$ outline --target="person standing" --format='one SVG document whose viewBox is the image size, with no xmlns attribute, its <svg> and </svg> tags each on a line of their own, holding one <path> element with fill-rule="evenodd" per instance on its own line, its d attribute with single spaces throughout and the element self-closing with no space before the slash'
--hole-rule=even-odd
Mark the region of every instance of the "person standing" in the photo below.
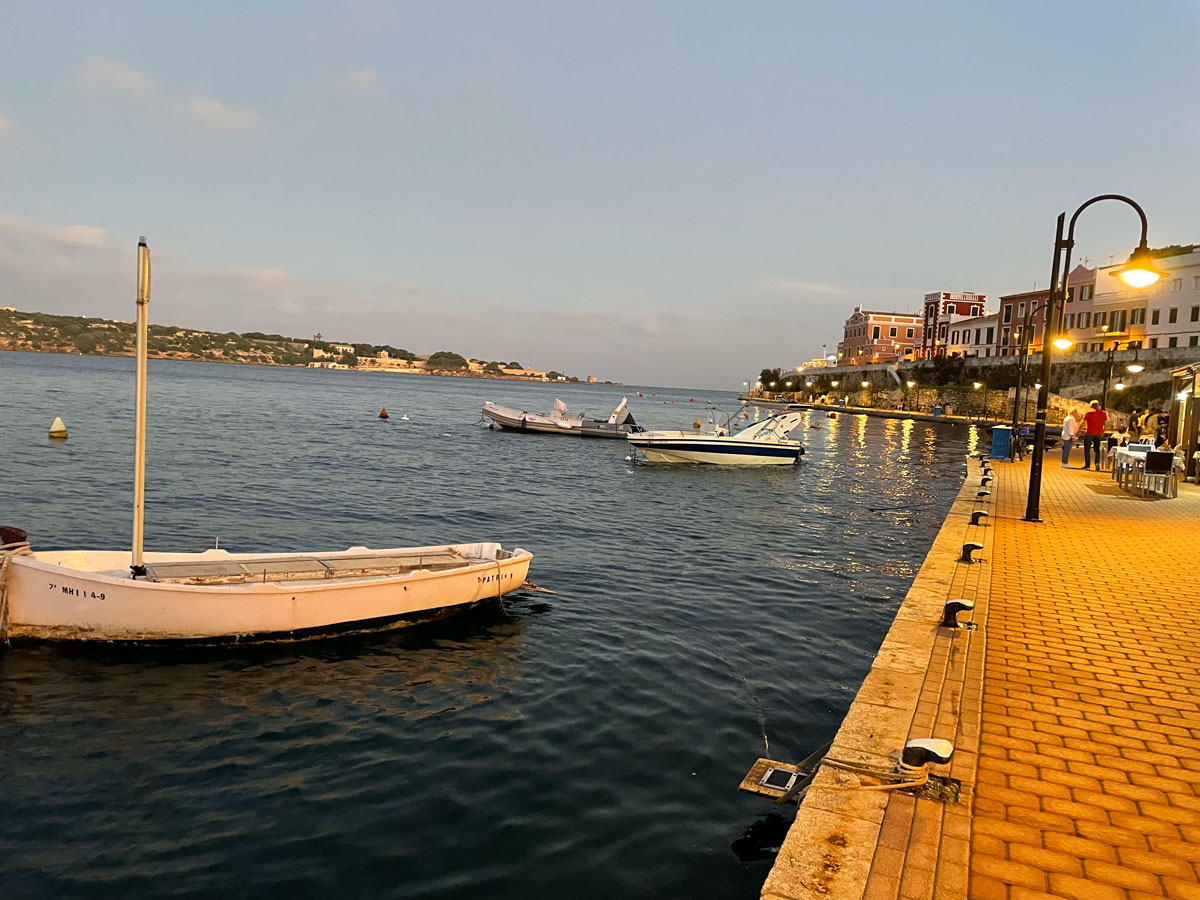
<svg viewBox="0 0 1200 900">
<path fill-rule="evenodd" d="M 1067 414 L 1063 421 L 1062 432 L 1063 448 L 1062 453 L 1062 467 L 1069 468 L 1069 457 L 1073 444 L 1075 438 L 1079 430 L 1079 424 L 1076 415 L 1076 410 L 1071 409 Z"/>
<path fill-rule="evenodd" d="M 1107 415 L 1097 400 L 1091 400 L 1090 405 L 1091 409 L 1084 417 L 1085 426 L 1084 447 L 1084 469 L 1090 469 L 1093 452 L 1095 457 L 1095 471 L 1102 469 L 1101 442 L 1104 432 Z"/>
</svg>

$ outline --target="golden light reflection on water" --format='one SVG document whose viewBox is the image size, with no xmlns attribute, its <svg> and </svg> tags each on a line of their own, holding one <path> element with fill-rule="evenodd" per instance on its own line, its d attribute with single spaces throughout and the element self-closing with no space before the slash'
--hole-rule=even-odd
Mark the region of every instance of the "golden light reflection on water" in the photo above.
<svg viewBox="0 0 1200 900">
<path fill-rule="evenodd" d="M 981 430 L 974 424 L 970 424 L 968 430 L 967 456 L 973 456 L 977 453 L 981 437 Z"/>
</svg>

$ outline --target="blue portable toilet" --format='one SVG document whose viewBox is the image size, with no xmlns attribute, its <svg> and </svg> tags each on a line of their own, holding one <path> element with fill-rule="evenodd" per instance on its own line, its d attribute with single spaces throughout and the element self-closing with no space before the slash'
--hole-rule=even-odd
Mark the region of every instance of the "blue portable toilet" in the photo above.
<svg viewBox="0 0 1200 900">
<path fill-rule="evenodd" d="M 1012 434 L 1012 430 L 1010 426 L 1004 425 L 997 425 L 992 427 L 992 442 L 990 458 L 995 459 L 1006 459 L 1010 458 Z"/>
<path fill-rule="evenodd" d="M 934 406 L 932 410 L 933 417 L 941 417 L 943 414 L 943 408 L 940 406 Z"/>
</svg>

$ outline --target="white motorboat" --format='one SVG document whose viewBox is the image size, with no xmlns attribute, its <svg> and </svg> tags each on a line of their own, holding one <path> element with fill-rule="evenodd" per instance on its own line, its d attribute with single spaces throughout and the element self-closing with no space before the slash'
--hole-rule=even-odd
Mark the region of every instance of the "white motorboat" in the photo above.
<svg viewBox="0 0 1200 900">
<path fill-rule="evenodd" d="M 624 439 L 626 435 L 642 431 L 642 427 L 637 425 L 627 407 L 627 398 L 623 398 L 607 419 L 590 418 L 583 415 L 570 415 L 565 404 L 556 398 L 551 414 L 545 415 L 500 406 L 489 401 L 484 404 L 482 414 L 496 426 L 509 430 L 570 436 Z"/>
<path fill-rule="evenodd" d="M 0 640 L 27 639 L 86 641 L 195 642 L 295 640 L 334 634 L 379 631 L 443 616 L 523 587 L 533 555 L 522 549 L 506 551 L 497 543 L 469 543 L 376 550 L 360 547 L 326 553 L 232 554 L 218 548 L 198 553 L 143 553 L 143 527 L 147 322 L 146 310 L 150 297 L 149 251 L 143 237 L 138 247 L 137 362 L 134 525 L 131 551 L 67 550 L 34 553 L 20 531 L 0 528 Z"/>
<path fill-rule="evenodd" d="M 690 431 L 645 431 L 627 436 L 629 443 L 644 455 L 648 461 L 658 463 L 701 463 L 727 465 L 787 465 L 796 463 L 804 451 L 802 443 L 787 437 L 801 423 L 804 414 L 794 412 L 769 417 L 738 432 L 732 431 L 728 424 L 718 425 L 710 412 L 708 422 Z"/>
</svg>

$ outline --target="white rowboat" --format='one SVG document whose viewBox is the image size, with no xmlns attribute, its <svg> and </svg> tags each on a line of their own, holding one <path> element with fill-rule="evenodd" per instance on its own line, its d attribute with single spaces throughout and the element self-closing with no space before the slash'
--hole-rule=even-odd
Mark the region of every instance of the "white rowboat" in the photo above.
<svg viewBox="0 0 1200 900">
<path fill-rule="evenodd" d="M 506 551 L 497 543 L 475 543 L 372 550 L 361 546 L 329 553 L 233 554 L 217 548 L 199 553 L 143 553 L 143 514 L 146 390 L 147 308 L 150 298 L 149 250 L 143 237 L 138 246 L 136 430 L 133 540 L 130 551 L 70 550 L 33 553 L 19 529 L 0 529 L 0 600 L 0 642 L 15 638 L 80 641 L 199 642 L 296 640 L 335 634 L 381 631 L 440 617 L 523 587 L 533 555 L 522 549 Z"/>
</svg>

